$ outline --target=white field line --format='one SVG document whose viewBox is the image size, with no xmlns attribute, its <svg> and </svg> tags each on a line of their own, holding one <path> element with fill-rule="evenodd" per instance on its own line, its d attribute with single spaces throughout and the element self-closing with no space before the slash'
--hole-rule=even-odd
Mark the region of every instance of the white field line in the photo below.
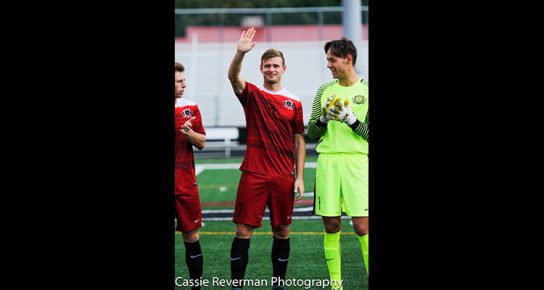
<svg viewBox="0 0 544 290">
<path fill-rule="evenodd" d="M 307 220 L 320 219 L 323 217 L 319 216 L 294 216 L 290 219 L 295 220 Z M 232 221 L 232 217 L 218 217 L 214 218 L 202 218 L 203 222 L 210 221 Z M 270 218 L 268 217 L 263 217 L 262 220 L 270 220 Z"/>
<path fill-rule="evenodd" d="M 203 228 L 204 226 L 204 222 L 209 221 L 232 221 L 232 217 L 223 217 L 205 218 L 203 217 L 202 222 L 203 220 Z M 293 215 L 292 220 L 307 220 L 322 219 L 322 217 L 313 215 L 314 216 L 294 216 Z M 263 220 L 270 220 L 270 218 L 268 217 L 263 217 L 262 221 Z M 345 216 L 343 213 L 342 218 L 342 219 L 349 218 L 349 216 Z M 350 225 L 352 225 L 352 221 L 350 221 Z M 173 222 L 176 222 L 175 218 Z"/>
<path fill-rule="evenodd" d="M 196 175 L 199 175 L 202 171 L 206 170 L 223 169 L 239 169 L 239 168 L 241 164 L 239 163 L 225 163 L 223 164 L 201 164 L 195 165 L 195 171 Z M 309 162 L 305 163 L 305 168 L 316 168 L 317 163 L 315 162 Z"/>
<path fill-rule="evenodd" d="M 234 209 L 212 209 L 208 210 L 202 210 L 203 215 L 204 214 L 223 213 L 233 213 L 234 211 Z M 313 207 L 298 207 L 294 208 L 293 212 L 309 212 L 313 210 Z M 268 207 L 267 209 L 266 207 L 265 212 L 269 212 Z"/>
</svg>

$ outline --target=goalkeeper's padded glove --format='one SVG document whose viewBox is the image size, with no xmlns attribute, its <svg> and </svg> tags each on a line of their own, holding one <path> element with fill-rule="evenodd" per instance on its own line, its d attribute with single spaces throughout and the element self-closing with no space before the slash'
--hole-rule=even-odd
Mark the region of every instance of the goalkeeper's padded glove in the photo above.
<svg viewBox="0 0 544 290">
<path fill-rule="evenodd" d="M 338 97 L 335 97 L 334 95 L 327 98 L 327 101 L 325 105 L 322 109 L 322 114 L 319 119 L 321 123 L 328 123 L 329 120 L 331 120 L 330 110 L 334 108 L 334 103 L 342 99 Z"/>
<path fill-rule="evenodd" d="M 351 111 L 349 105 L 349 100 L 345 100 L 343 104 L 341 101 L 336 102 L 334 107 L 333 108 L 333 114 L 332 119 L 342 122 L 344 122 L 348 125 L 351 125 L 356 122 L 357 118 Z"/>
<path fill-rule="evenodd" d="M 342 107 L 343 107 L 343 103 L 341 102 L 341 98 L 334 98 L 329 107 L 328 106 L 327 117 L 330 120 L 338 120 L 338 116 Z"/>
</svg>

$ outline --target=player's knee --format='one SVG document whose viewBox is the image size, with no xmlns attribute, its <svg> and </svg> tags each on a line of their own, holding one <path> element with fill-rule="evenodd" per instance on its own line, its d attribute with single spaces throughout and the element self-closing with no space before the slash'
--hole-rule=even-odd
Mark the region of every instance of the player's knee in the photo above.
<svg viewBox="0 0 544 290">
<path fill-rule="evenodd" d="M 355 232 L 358 236 L 362 236 L 368 234 L 368 227 L 366 225 L 362 224 L 354 224 L 354 230 Z"/>
<path fill-rule="evenodd" d="M 249 227 L 249 226 L 241 224 L 237 224 L 236 229 L 236 236 L 237 238 L 248 239 L 251 237 L 253 232 L 253 228 Z"/>
<path fill-rule="evenodd" d="M 278 227 L 272 228 L 274 237 L 278 239 L 285 239 L 289 238 L 289 226 L 287 225 L 279 225 Z"/>
<path fill-rule="evenodd" d="M 324 224 L 325 230 L 328 233 L 336 233 L 340 231 L 341 229 L 341 223 L 338 221 L 328 221 Z"/>
<path fill-rule="evenodd" d="M 183 241 L 189 243 L 193 243 L 199 240 L 199 234 L 198 230 L 193 230 L 195 231 L 185 232 L 187 233 L 182 233 L 183 239 Z"/>
<path fill-rule="evenodd" d="M 236 237 L 242 239 L 249 239 L 251 237 L 252 233 L 252 232 L 247 230 L 237 229 L 236 232 Z"/>
</svg>

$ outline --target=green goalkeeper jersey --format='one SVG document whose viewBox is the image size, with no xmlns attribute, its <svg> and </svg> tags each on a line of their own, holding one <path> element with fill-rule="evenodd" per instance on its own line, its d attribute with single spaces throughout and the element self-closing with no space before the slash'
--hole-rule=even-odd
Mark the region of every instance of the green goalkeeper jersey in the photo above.
<svg viewBox="0 0 544 290">
<path fill-rule="evenodd" d="M 361 80 L 349 87 L 340 86 L 337 79 L 321 86 L 318 91 L 314 100 L 309 125 L 309 138 L 319 142 L 316 147 L 317 153 L 361 153 L 368 154 L 368 112 L 369 108 L 368 81 Z M 332 120 L 328 122 L 326 127 L 320 126 L 316 123 L 322 113 L 322 109 L 327 101 L 327 98 L 332 96 L 341 97 L 343 101 L 348 99 L 351 112 L 360 120 L 350 127 L 347 124 Z"/>
</svg>

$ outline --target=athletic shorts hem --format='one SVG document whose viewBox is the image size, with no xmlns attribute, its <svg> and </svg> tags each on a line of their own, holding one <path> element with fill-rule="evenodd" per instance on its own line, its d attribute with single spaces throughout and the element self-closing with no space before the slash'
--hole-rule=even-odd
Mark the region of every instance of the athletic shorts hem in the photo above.
<svg viewBox="0 0 544 290">
<path fill-rule="evenodd" d="M 185 233 L 193 231 L 201 228 L 202 227 L 201 225 L 196 227 L 195 227 L 191 229 L 191 228 L 188 230 L 181 230 L 181 228 L 180 227 L 176 227 L 176 231 L 178 231 L 182 233 Z"/>
<path fill-rule="evenodd" d="M 253 227 L 254 228 L 258 228 L 262 227 L 262 223 L 259 225 L 252 224 L 238 220 L 234 219 L 231 221 L 236 224 L 243 224 L 247 226 Z"/>
</svg>

